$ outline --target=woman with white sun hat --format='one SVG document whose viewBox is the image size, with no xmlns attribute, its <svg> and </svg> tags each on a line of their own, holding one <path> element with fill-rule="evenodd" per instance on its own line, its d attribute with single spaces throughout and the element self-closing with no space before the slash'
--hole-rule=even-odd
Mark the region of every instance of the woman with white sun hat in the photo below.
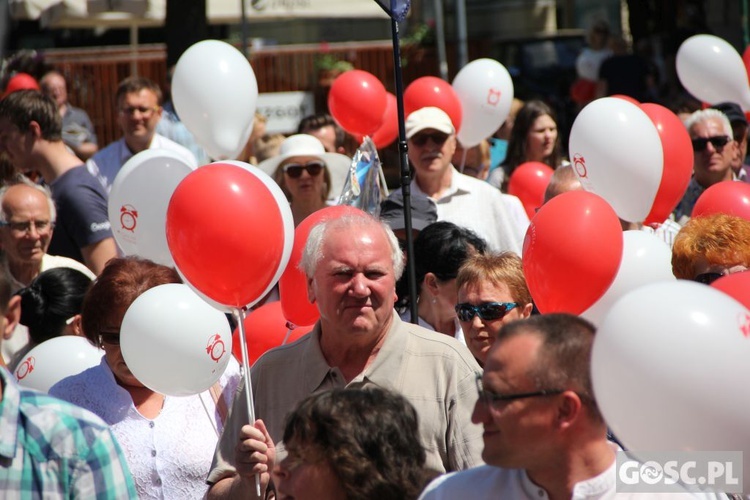
<svg viewBox="0 0 750 500">
<path fill-rule="evenodd" d="M 316 137 L 305 134 L 296 134 L 285 139 L 281 146 L 279 155 L 261 162 L 258 166 L 278 183 L 290 201 L 295 227 L 310 214 L 330 204 L 335 204 L 342 192 L 352 160 L 343 154 L 326 152 L 323 145 Z"/>
</svg>

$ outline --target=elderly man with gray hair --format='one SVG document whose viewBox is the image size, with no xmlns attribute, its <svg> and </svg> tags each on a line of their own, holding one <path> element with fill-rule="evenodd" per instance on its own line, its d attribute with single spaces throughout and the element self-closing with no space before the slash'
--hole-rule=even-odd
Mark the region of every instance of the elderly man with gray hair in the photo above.
<svg viewBox="0 0 750 500">
<path fill-rule="evenodd" d="M 94 275 L 85 265 L 67 257 L 51 255 L 47 252 L 52 237 L 56 216 L 56 210 L 49 189 L 33 183 L 24 177 L 20 177 L 16 183 L 0 188 L 0 248 L 5 255 L 4 266 L 11 282 L 12 294 L 30 284 L 33 279 L 45 270 L 60 267 L 69 267 L 80 271 L 94 280 Z M 8 361 L 12 355 L 28 343 L 28 337 L 26 327 L 18 325 L 2 345 L 3 357 Z"/>
<path fill-rule="evenodd" d="M 467 349 L 456 340 L 401 321 L 393 308 L 396 297 L 395 284 L 403 269 L 402 253 L 391 228 L 364 213 L 322 222 L 312 230 L 306 244 L 301 264 L 308 281 L 308 296 L 320 310 L 320 319 L 312 332 L 294 343 L 271 350 L 260 358 L 252 368 L 252 392 L 256 414 L 266 425 L 269 434 L 262 433 L 263 425 L 248 426 L 244 388 L 239 391 L 222 435 L 208 480 L 211 485 L 208 498 L 228 498 L 231 494 L 254 494 L 254 473 L 258 472 L 251 454 L 260 440 L 279 442 L 283 434 L 284 417 L 305 397 L 316 392 L 361 383 L 383 387 L 400 393 L 415 406 L 420 419 L 420 439 L 427 452 L 427 467 L 441 472 L 465 469 L 481 464 L 481 428 L 469 420 L 476 397 L 474 379 L 479 367 Z"/>
<path fill-rule="evenodd" d="M 697 200 L 706 189 L 719 182 L 737 180 L 731 165 L 739 147 L 737 142 L 733 140 L 733 133 L 731 125 L 726 115 L 719 110 L 710 108 L 696 111 L 689 116 L 685 122 L 691 139 L 694 155 L 693 176 L 685 193 L 673 213 L 674 219 L 682 225 L 690 218 L 694 206 Z"/>
</svg>

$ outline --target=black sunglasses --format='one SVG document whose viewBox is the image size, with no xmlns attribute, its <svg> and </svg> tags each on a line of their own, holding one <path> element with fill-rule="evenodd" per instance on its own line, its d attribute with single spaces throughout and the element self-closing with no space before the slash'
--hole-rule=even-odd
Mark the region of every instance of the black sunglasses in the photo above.
<svg viewBox="0 0 750 500">
<path fill-rule="evenodd" d="M 418 134 L 412 137 L 411 140 L 414 144 L 421 147 L 426 144 L 428 139 L 430 139 L 437 145 L 442 145 L 448 139 L 449 135 L 438 132 L 432 133 Z"/>
<path fill-rule="evenodd" d="M 698 275 L 693 278 L 693 282 L 694 281 L 704 284 L 709 285 L 720 278 L 724 276 L 724 274 L 716 272 L 709 272 L 707 273 L 703 273 Z"/>
<path fill-rule="evenodd" d="M 730 140 L 730 138 L 726 136 L 712 136 L 714 137 L 692 139 L 692 146 L 694 151 L 699 152 L 706 150 L 709 141 L 716 150 L 720 149 L 724 147 Z"/>
<path fill-rule="evenodd" d="M 473 320 L 474 316 L 478 315 L 482 320 L 489 321 L 501 319 L 509 312 L 519 305 L 513 302 L 485 302 L 477 305 L 466 303 L 460 303 L 455 306 L 455 310 L 460 321 L 468 322 Z"/>
<path fill-rule="evenodd" d="M 550 396 L 561 394 L 565 391 L 559 389 L 547 390 L 543 390 L 525 393 L 509 394 L 501 394 L 491 391 L 483 389 L 482 374 L 476 374 L 476 384 L 479 397 L 479 401 L 489 407 L 494 407 L 499 404 L 519 399 Z"/>
<path fill-rule="evenodd" d="M 312 178 L 320 174 L 325 166 L 324 162 L 318 161 L 312 161 L 305 164 L 293 163 L 288 164 L 283 167 L 283 171 L 291 178 L 300 178 L 305 169 Z"/>
<path fill-rule="evenodd" d="M 100 345 L 107 344 L 107 345 L 118 346 L 120 345 L 120 333 L 103 333 L 99 335 L 99 341 Z"/>
</svg>

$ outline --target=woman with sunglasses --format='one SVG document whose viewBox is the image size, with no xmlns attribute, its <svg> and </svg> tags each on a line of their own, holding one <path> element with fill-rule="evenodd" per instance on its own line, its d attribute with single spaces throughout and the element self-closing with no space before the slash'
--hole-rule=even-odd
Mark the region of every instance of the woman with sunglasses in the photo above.
<svg viewBox="0 0 750 500">
<path fill-rule="evenodd" d="M 205 481 L 226 414 L 239 380 L 239 367 L 236 362 L 231 362 L 217 384 L 204 393 L 183 397 L 165 396 L 145 387 L 129 369 L 120 349 L 120 330 L 124 315 L 135 299 L 150 288 L 169 283 L 181 283 L 180 277 L 174 269 L 143 259 L 130 257 L 111 259 L 85 295 L 81 314 L 83 333 L 91 343 L 105 351 L 99 365 L 62 380 L 50 388 L 50 394 L 73 403 L 96 414 L 109 424 L 123 451 L 134 480 L 139 499 L 162 498 L 199 499 L 204 497 L 207 487 Z"/>
<path fill-rule="evenodd" d="M 712 214 L 691 218 L 676 236 L 672 250 L 672 270 L 676 278 L 692 280 L 705 284 L 709 284 L 727 274 L 738 272 L 747 272 L 750 266 L 750 221 L 736 216 L 725 214 Z"/>
<path fill-rule="evenodd" d="M 316 137 L 306 134 L 298 134 L 288 137 L 281 145 L 280 154 L 259 164 L 259 168 L 274 178 L 286 195 L 292 211 L 295 227 L 310 214 L 325 207 L 329 203 L 335 203 L 341 193 L 352 160 L 342 154 L 326 152 L 323 145 Z"/>
<path fill-rule="evenodd" d="M 532 299 L 525 280 L 520 257 L 510 251 L 499 254 L 474 255 L 465 262 L 458 272 L 456 283 L 458 290 L 458 302 L 455 309 L 467 346 L 482 367 L 484 365 L 487 354 L 501 327 L 507 323 L 529 317 L 533 308 Z"/>
<path fill-rule="evenodd" d="M 454 337 L 463 342 L 463 336 L 454 308 L 456 301 L 456 276 L 461 265 L 472 255 L 486 253 L 488 244 L 473 231 L 446 221 L 440 221 L 429 225 L 420 232 L 414 243 L 414 257 L 416 278 L 418 290 L 417 304 L 419 325 L 434 331 Z M 411 316 L 408 308 L 401 316 L 405 321 L 410 321 Z"/>
</svg>

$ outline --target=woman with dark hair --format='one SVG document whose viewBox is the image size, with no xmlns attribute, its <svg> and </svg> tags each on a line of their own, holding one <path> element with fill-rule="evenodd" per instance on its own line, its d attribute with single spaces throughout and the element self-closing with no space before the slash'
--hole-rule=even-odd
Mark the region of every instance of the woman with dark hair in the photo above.
<svg viewBox="0 0 750 500">
<path fill-rule="evenodd" d="M 440 221 L 429 225 L 421 231 L 414 243 L 414 256 L 416 280 L 418 289 L 417 306 L 420 326 L 454 337 L 463 342 L 463 335 L 454 310 L 457 298 L 456 278 L 460 267 L 467 258 L 474 254 L 484 254 L 487 250 L 487 243 L 473 231 L 446 221 Z M 401 317 L 406 321 L 410 321 L 411 316 L 408 310 Z"/>
<path fill-rule="evenodd" d="M 76 269 L 61 267 L 47 270 L 41 273 L 26 287 L 18 291 L 17 295 L 21 298 L 21 312 L 20 323 L 28 328 L 29 336 L 29 342 L 26 347 L 17 353 L 9 365 L 12 371 L 32 348 L 49 339 L 64 335 L 82 335 L 80 323 L 82 303 L 85 294 L 92 282 L 91 278 Z"/>
<path fill-rule="evenodd" d="M 124 315 L 135 299 L 150 288 L 169 283 L 181 283 L 180 277 L 174 269 L 143 259 L 129 257 L 110 260 L 84 298 L 82 309 L 82 332 L 92 344 L 103 349 L 105 353 L 99 365 L 62 380 L 50 389 L 50 394 L 92 411 L 110 425 L 123 450 L 134 479 L 139 498 L 202 498 L 207 490 L 205 481 L 227 408 L 231 402 L 239 377 L 238 364 L 231 363 L 217 384 L 209 391 L 189 397 L 169 397 L 146 388 L 129 369 L 120 349 L 120 330 Z"/>
<path fill-rule="evenodd" d="M 420 442 L 418 421 L 416 410 L 402 395 L 370 385 L 366 387 L 338 389 L 314 394 L 306 399 L 288 416 L 283 438 L 287 456 L 273 468 L 273 479 L 279 498 L 347 500 L 403 500 L 416 499 L 430 478 L 436 475 L 425 469 L 425 452 Z"/>
<path fill-rule="evenodd" d="M 521 108 L 516 116 L 508 145 L 507 156 L 501 167 L 493 170 L 488 179 L 489 182 L 507 193 L 507 184 L 514 170 L 520 165 L 527 162 L 542 162 L 555 170 L 563 161 L 555 114 L 553 110 L 546 104 L 539 100 L 530 100 Z"/>
</svg>

